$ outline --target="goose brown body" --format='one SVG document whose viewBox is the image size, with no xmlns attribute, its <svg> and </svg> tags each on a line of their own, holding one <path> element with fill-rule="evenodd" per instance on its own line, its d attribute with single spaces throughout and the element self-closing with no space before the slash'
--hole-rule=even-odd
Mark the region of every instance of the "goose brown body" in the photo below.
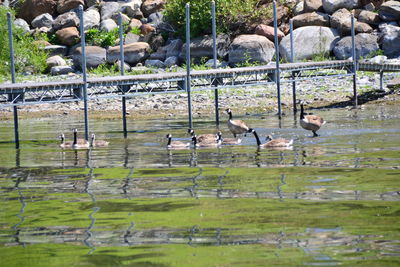
<svg viewBox="0 0 400 267">
<path fill-rule="evenodd" d="M 252 132 L 257 142 L 257 146 L 261 148 L 282 148 L 284 149 L 289 147 L 293 144 L 293 140 L 288 140 L 283 138 L 273 139 L 272 140 L 272 136 L 268 135 L 266 139 L 267 141 L 266 143 L 262 144 L 258 135 L 256 131 L 255 130 L 250 128 L 249 131 L 251 134 Z"/>
<path fill-rule="evenodd" d="M 172 141 L 172 136 L 171 134 L 167 134 L 166 137 L 168 139 L 167 148 L 174 149 L 184 149 L 190 147 L 190 142 L 186 143 L 179 141 Z"/>
<path fill-rule="evenodd" d="M 216 136 L 214 135 L 216 134 L 202 134 L 197 136 L 197 142 L 202 142 L 207 141 L 207 142 L 211 141 L 215 141 Z M 188 129 L 188 132 L 191 136 L 192 138 L 195 134 L 195 133 L 193 129 Z"/>
<path fill-rule="evenodd" d="M 59 137 L 61 141 L 61 144 L 59 146 L 62 148 L 72 148 L 73 144 L 73 141 L 65 141 L 65 136 L 63 132 Z"/>
<path fill-rule="evenodd" d="M 85 149 L 90 147 L 90 143 L 86 140 L 85 139 L 77 138 L 77 129 L 74 129 L 74 139 L 72 147 L 76 149 L 82 148 Z"/>
<path fill-rule="evenodd" d="M 232 111 L 228 108 L 226 111 L 229 116 L 228 125 L 229 130 L 231 131 L 234 136 L 247 133 L 249 131 L 249 127 L 241 120 L 233 120 L 232 117 Z"/>
<path fill-rule="evenodd" d="M 222 145 L 235 145 L 240 144 L 242 140 L 240 139 L 242 138 L 222 138 L 222 133 L 219 131 L 217 134 L 217 140 L 220 140 Z"/>
<path fill-rule="evenodd" d="M 91 136 L 91 147 L 104 147 L 109 145 L 109 142 L 104 140 L 96 140 L 96 139 L 94 132 Z"/>
<path fill-rule="evenodd" d="M 303 129 L 308 130 L 313 132 L 313 136 L 318 136 L 318 134 L 316 133 L 320 128 L 320 127 L 326 123 L 322 117 L 315 115 L 306 115 L 305 116 L 303 103 L 300 104 L 301 108 L 300 119 L 300 124 Z"/>
<path fill-rule="evenodd" d="M 212 140 L 204 140 L 200 142 L 198 140 L 196 135 L 194 135 L 193 137 L 192 135 L 192 140 L 194 148 L 195 147 L 216 147 L 220 145 L 221 145 L 221 140 L 219 140 L 214 134 L 214 139 Z"/>
</svg>

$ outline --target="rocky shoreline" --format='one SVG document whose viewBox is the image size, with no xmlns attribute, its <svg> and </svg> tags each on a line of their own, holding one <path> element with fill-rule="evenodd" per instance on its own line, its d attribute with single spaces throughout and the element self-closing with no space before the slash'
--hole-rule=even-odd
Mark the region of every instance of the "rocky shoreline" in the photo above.
<svg viewBox="0 0 400 267">
<path fill-rule="evenodd" d="M 353 84 L 351 77 L 336 77 L 309 81 L 297 82 L 297 99 L 305 101 L 308 108 L 315 108 L 352 107 Z M 277 113 L 276 85 L 271 85 L 262 86 L 219 90 L 219 106 L 221 111 L 228 107 L 235 110 L 235 114 L 262 113 Z M 127 99 L 127 107 L 128 117 L 138 119 L 167 118 L 185 118 L 187 114 L 187 93 L 177 94 L 171 93 L 169 94 L 155 94 L 138 96 Z M 379 87 L 379 73 L 360 73 L 357 80 L 359 100 L 361 106 L 373 103 L 392 104 L 400 104 L 400 93 L 398 89 L 386 88 L 382 91 Z M 83 101 L 79 102 L 57 103 L 21 106 L 19 108 L 19 117 L 27 119 L 32 118 L 66 116 L 83 116 Z M 92 118 L 107 119 L 116 119 L 121 118 L 121 99 L 105 99 L 89 101 L 89 113 Z M 214 90 L 209 91 L 198 91 L 192 93 L 192 109 L 194 118 L 206 118 L 214 116 Z M 283 83 L 281 87 L 282 104 L 283 112 L 288 114 L 292 112 L 292 88 L 290 83 Z M 1 108 L 0 113 L 0 118 L 4 120 L 11 120 L 13 116 L 12 108 Z"/>
</svg>

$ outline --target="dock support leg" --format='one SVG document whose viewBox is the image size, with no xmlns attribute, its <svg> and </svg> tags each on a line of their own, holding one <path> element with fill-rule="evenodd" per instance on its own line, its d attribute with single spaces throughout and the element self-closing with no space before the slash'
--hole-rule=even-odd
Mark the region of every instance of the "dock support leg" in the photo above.
<svg viewBox="0 0 400 267">
<path fill-rule="evenodd" d="M 280 79 L 279 60 L 279 50 L 278 33 L 277 18 L 276 1 L 274 0 L 273 3 L 274 26 L 274 40 L 275 48 L 276 68 L 275 72 L 276 78 L 277 94 L 278 106 L 278 116 L 280 120 L 282 115 L 281 106 L 281 100 L 280 83 Z"/>
<path fill-rule="evenodd" d="M 215 96 L 215 110 L 216 122 L 216 126 L 218 127 L 220 122 L 219 121 L 219 102 L 218 89 L 216 89 L 214 90 Z"/>
<path fill-rule="evenodd" d="M 126 113 L 126 97 L 122 97 L 122 114 L 123 128 L 123 132 L 124 138 L 127 138 L 127 130 Z"/>
<path fill-rule="evenodd" d="M 79 12 L 81 40 L 82 62 L 82 67 L 81 65 L 82 70 L 83 82 L 84 111 L 85 129 L 85 140 L 89 141 L 89 130 L 88 109 L 88 102 L 87 81 L 86 64 L 85 39 L 84 26 L 83 7 L 81 4 L 79 7 Z"/>
<path fill-rule="evenodd" d="M 191 70 L 190 49 L 190 5 L 188 2 L 186 5 L 186 72 L 187 70 L 186 77 L 186 89 L 188 97 L 188 108 L 189 124 L 189 128 L 193 128 L 192 116 L 192 112 L 191 91 L 191 79 L 190 74 Z"/>
<path fill-rule="evenodd" d="M 216 33 L 216 27 L 215 8 L 215 1 L 212 1 L 212 26 L 213 46 L 213 60 L 214 60 L 213 64 L 213 68 L 216 69 L 217 69 L 217 52 Z M 216 80 L 214 84 L 216 87 L 215 91 L 214 89 L 215 103 L 215 107 L 216 123 L 217 128 L 219 125 L 219 110 L 218 87 L 218 83 Z"/>
<path fill-rule="evenodd" d="M 353 65 L 352 69 L 353 75 L 353 104 L 355 108 L 358 106 L 357 86 L 356 84 L 357 74 L 357 57 L 356 53 L 355 34 L 355 21 L 353 13 L 351 16 L 351 28 L 352 48 L 352 53 Z"/>
<path fill-rule="evenodd" d="M 120 70 L 121 76 L 124 76 L 125 65 L 124 60 L 124 40 L 123 31 L 122 18 L 122 14 L 121 11 L 118 15 L 119 36 L 120 40 Z M 126 140 L 127 137 L 127 132 L 126 111 L 126 97 L 124 96 L 122 98 L 122 110 L 123 130 L 123 135 Z M 122 86 L 123 95 L 127 92 L 127 88 L 124 86 Z"/>
<path fill-rule="evenodd" d="M 296 101 L 297 103 L 296 94 L 296 87 L 295 74 L 296 73 L 292 72 L 292 80 L 293 78 L 292 86 L 292 90 L 293 106 L 293 111 L 295 115 L 297 112 L 297 105 Z"/>
<path fill-rule="evenodd" d="M 383 76 L 384 72 L 382 71 L 379 72 L 380 78 L 380 90 L 383 91 L 384 90 L 383 85 Z"/>
<path fill-rule="evenodd" d="M 292 88 L 293 106 L 293 111 L 295 115 L 297 113 L 296 94 L 296 72 L 291 71 L 293 72 L 292 73 L 291 77 L 293 81 L 292 82 Z M 290 30 L 290 42 L 291 58 L 291 62 L 294 63 L 295 61 L 295 60 L 294 41 L 292 40 L 294 39 L 293 32 L 293 21 L 291 18 L 289 22 Z"/>
<path fill-rule="evenodd" d="M 17 148 L 18 150 L 20 146 L 19 141 L 19 134 L 18 117 L 18 113 L 17 106 L 14 106 L 13 108 L 14 124 L 15 143 L 16 150 Z"/>
</svg>

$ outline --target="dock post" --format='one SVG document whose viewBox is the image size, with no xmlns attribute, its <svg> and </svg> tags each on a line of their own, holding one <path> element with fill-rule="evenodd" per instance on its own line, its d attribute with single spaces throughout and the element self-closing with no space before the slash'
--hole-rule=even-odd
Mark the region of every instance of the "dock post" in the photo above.
<svg viewBox="0 0 400 267">
<path fill-rule="evenodd" d="M 380 70 L 379 74 L 380 78 L 380 90 L 383 91 L 384 91 L 383 84 L 383 76 L 384 74 L 383 70 Z"/>
<path fill-rule="evenodd" d="M 9 42 L 10 56 L 10 63 L 11 73 L 12 83 L 16 83 L 15 76 L 15 64 L 14 59 L 13 38 L 11 17 L 11 16 L 10 12 L 7 13 L 8 31 Z M 14 125 L 15 145 L 16 149 L 19 149 L 20 146 L 19 141 L 19 134 L 18 115 L 18 111 L 17 106 L 14 105 L 13 108 Z"/>
<path fill-rule="evenodd" d="M 278 34 L 277 15 L 276 5 L 276 1 L 274 0 L 273 2 L 273 6 L 274 26 L 274 39 L 275 49 L 276 69 L 275 71 L 276 75 L 277 97 L 278 103 L 278 116 L 280 120 L 282 115 L 281 106 L 281 100 L 280 83 L 280 79 L 279 60 L 279 49 Z"/>
<path fill-rule="evenodd" d="M 120 72 L 123 77 L 124 75 L 124 43 L 123 32 L 122 19 L 122 15 L 123 14 L 119 13 L 118 20 L 119 31 L 120 45 Z M 123 85 L 122 90 L 123 88 L 122 107 L 122 116 L 123 128 L 123 132 L 124 138 L 127 138 L 127 131 L 126 112 L 126 104 L 125 89 Z"/>
<path fill-rule="evenodd" d="M 188 98 L 188 106 L 189 124 L 189 128 L 193 128 L 192 115 L 191 91 L 191 81 L 190 74 L 191 70 L 190 49 L 190 5 L 188 2 L 186 5 L 186 87 Z"/>
<path fill-rule="evenodd" d="M 86 63 L 85 39 L 84 24 L 83 11 L 83 7 L 81 4 L 79 7 L 80 30 L 81 43 L 82 59 L 82 64 L 81 69 L 82 67 L 83 81 L 83 89 L 84 105 L 84 109 L 85 131 L 85 138 L 88 142 L 89 138 L 89 130 L 88 109 L 88 101 L 87 84 Z"/>
<path fill-rule="evenodd" d="M 296 94 L 296 80 L 295 82 L 296 77 L 295 73 L 297 72 L 292 71 L 291 76 L 292 80 L 292 88 L 293 106 L 293 111 L 295 115 L 297 113 Z M 294 63 L 295 61 L 295 56 L 293 34 L 293 22 L 291 18 L 290 20 L 290 42 L 291 58 L 291 62 Z"/>
<path fill-rule="evenodd" d="M 355 34 L 355 21 L 353 13 L 351 16 L 351 28 L 352 48 L 352 56 L 353 64 L 352 68 L 353 74 L 353 101 L 354 107 L 357 107 L 358 103 L 357 88 L 356 81 L 357 75 L 356 70 L 357 72 L 357 57 L 356 53 Z"/>
<path fill-rule="evenodd" d="M 213 46 L 213 60 L 214 58 L 213 67 L 215 69 L 217 69 L 217 50 L 216 31 L 216 27 L 215 8 L 215 1 L 213 0 L 212 3 L 212 26 Z M 214 83 L 215 87 L 214 93 L 215 97 L 215 107 L 216 125 L 218 128 L 219 124 L 219 109 L 218 82 L 216 79 Z"/>
</svg>

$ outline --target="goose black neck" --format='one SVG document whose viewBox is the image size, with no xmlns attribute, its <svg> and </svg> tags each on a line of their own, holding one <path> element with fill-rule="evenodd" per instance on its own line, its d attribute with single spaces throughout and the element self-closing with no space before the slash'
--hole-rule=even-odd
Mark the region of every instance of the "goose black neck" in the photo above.
<svg viewBox="0 0 400 267">
<path fill-rule="evenodd" d="M 60 136 L 61 140 L 62 145 L 65 141 L 65 139 L 63 135 Z"/>
<path fill-rule="evenodd" d="M 194 135 L 192 138 L 193 145 L 196 146 L 197 142 L 197 139 Z"/>
<path fill-rule="evenodd" d="M 168 137 L 168 141 L 167 146 L 170 146 L 171 144 L 172 137 L 170 137 L 172 136 Z"/>
<path fill-rule="evenodd" d="M 304 117 L 304 109 L 303 104 L 300 104 L 301 110 L 300 115 L 300 119 L 304 119 L 305 115 Z"/>
<path fill-rule="evenodd" d="M 233 112 L 229 111 L 228 110 L 229 120 L 232 120 L 232 113 Z"/>
<path fill-rule="evenodd" d="M 78 132 L 74 131 L 74 140 L 73 144 L 77 144 L 77 133 Z"/>
<path fill-rule="evenodd" d="M 261 144 L 261 142 L 258 135 L 256 131 L 254 129 L 253 133 L 256 139 L 257 145 L 258 146 L 262 145 Z"/>
</svg>

